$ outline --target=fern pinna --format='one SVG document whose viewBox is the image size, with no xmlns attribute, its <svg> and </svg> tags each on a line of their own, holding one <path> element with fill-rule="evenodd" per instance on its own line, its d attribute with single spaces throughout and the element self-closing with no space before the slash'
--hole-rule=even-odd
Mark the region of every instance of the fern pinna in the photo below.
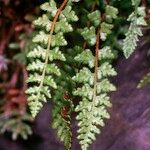
<svg viewBox="0 0 150 150">
<path fill-rule="evenodd" d="M 108 22 L 106 18 L 102 19 L 103 14 L 99 13 L 101 12 L 97 10 L 88 15 L 89 21 L 91 22 L 91 26 L 89 28 L 85 27 L 84 29 L 79 29 L 79 31 L 88 44 L 89 49 L 82 49 L 82 52 L 75 57 L 75 60 L 85 66 L 73 77 L 73 80 L 80 84 L 81 86 L 74 90 L 74 95 L 82 97 L 82 99 L 79 104 L 74 110 L 79 113 L 76 118 L 77 118 L 79 127 L 78 132 L 78 137 L 82 150 L 87 150 L 88 146 L 92 143 L 92 141 L 96 139 L 95 134 L 101 133 L 98 126 L 104 126 L 104 119 L 110 117 L 107 111 L 107 107 L 111 106 L 107 93 L 115 90 L 115 86 L 109 82 L 108 77 L 111 76 L 115 76 L 116 72 L 110 63 L 110 60 L 116 56 L 112 53 L 111 47 L 107 46 L 102 47 L 101 44 L 102 41 L 106 40 L 108 34 L 110 34 L 112 28 L 112 24 Z M 117 9 L 111 6 L 107 5 L 105 15 L 111 19 L 115 19 L 118 12 Z M 93 55 L 92 50 L 95 46 L 95 50 L 94 52 L 95 58 Z"/>
</svg>

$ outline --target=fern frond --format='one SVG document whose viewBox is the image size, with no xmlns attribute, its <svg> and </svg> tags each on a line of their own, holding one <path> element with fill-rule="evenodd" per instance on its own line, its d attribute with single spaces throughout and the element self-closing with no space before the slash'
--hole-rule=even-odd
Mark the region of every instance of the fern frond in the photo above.
<svg viewBox="0 0 150 150">
<path fill-rule="evenodd" d="M 70 89 L 66 86 L 65 88 L 62 80 L 66 79 L 66 74 L 61 75 L 63 73 L 59 67 L 59 62 L 60 60 L 62 65 L 63 63 L 61 62 L 66 60 L 65 56 L 60 50 L 62 46 L 66 46 L 67 42 L 64 36 L 64 34 L 68 33 L 73 31 L 72 25 L 70 23 L 79 20 L 75 13 L 72 9 L 72 3 L 79 0 L 64 0 L 61 6 L 57 10 L 57 6 L 54 0 L 50 0 L 50 2 L 47 2 L 41 5 L 42 10 L 47 12 L 32 23 L 40 29 L 41 29 L 36 36 L 35 35 L 32 41 L 37 45 L 33 50 L 28 53 L 28 57 L 31 61 L 27 67 L 28 71 L 31 72 L 28 77 L 27 82 L 31 85 L 26 92 L 29 96 L 28 97 L 29 106 L 31 111 L 32 116 L 35 117 L 38 113 L 42 107 L 44 102 L 46 102 L 48 98 L 52 98 L 54 103 L 54 107 L 52 111 L 53 117 L 52 127 L 57 130 L 57 135 L 64 144 L 66 149 L 69 150 L 71 147 L 72 134 L 70 129 L 71 123 L 70 116 L 72 109 L 72 104 L 71 100 L 63 100 L 63 94 Z M 65 114 L 64 110 L 68 109 L 67 113 Z"/>
<path fill-rule="evenodd" d="M 62 100 L 60 101 L 60 99 L 59 99 L 60 103 L 62 103 L 62 104 L 58 105 L 57 105 L 53 108 L 52 115 L 53 118 L 52 127 L 57 130 L 57 136 L 59 137 L 60 141 L 62 141 L 63 142 L 66 149 L 69 150 L 71 149 L 72 138 L 71 125 L 71 118 L 70 118 L 72 107 L 71 109 L 72 105 L 72 104 L 70 100 Z M 64 101 L 65 101 L 69 104 L 63 104 L 63 102 Z"/>
<path fill-rule="evenodd" d="M 21 115 L 16 111 L 12 111 L 12 112 L 11 116 L 7 117 L 6 116 L 4 113 L 0 114 L 0 133 L 3 133 L 7 131 L 8 132 L 12 132 L 12 138 L 13 140 L 17 140 L 19 138 L 17 137 L 21 137 L 23 140 L 27 140 L 30 135 L 32 134 L 32 130 L 30 124 L 33 120 L 34 119 L 30 116 L 32 115 L 27 114 L 27 113 L 23 115 Z"/>
<path fill-rule="evenodd" d="M 138 0 L 137 1 L 133 0 L 132 1 L 132 3 L 134 7 L 134 12 L 128 17 L 128 21 L 130 21 L 130 25 L 128 30 L 126 34 L 124 35 L 126 36 L 124 40 L 123 41 L 123 51 L 126 58 L 128 58 L 134 51 L 137 45 L 138 40 L 139 36 L 140 36 L 144 35 L 142 34 L 142 30 L 140 26 L 144 26 L 148 24 L 146 23 L 145 19 L 145 15 L 146 16 L 145 12 L 145 8 L 143 7 L 138 7 L 140 1 Z"/>
<path fill-rule="evenodd" d="M 52 127 L 57 130 L 57 136 L 59 137 L 60 141 L 62 141 L 63 142 L 66 149 L 69 150 L 71 146 L 72 138 L 72 134 L 70 130 L 70 124 L 71 124 L 69 115 L 66 116 L 68 117 L 64 119 L 61 114 L 61 108 L 58 108 L 58 105 L 57 107 L 53 109 L 53 114 L 57 114 L 53 116 L 54 120 L 53 121 Z"/>
<path fill-rule="evenodd" d="M 33 42 L 38 46 L 28 53 L 28 57 L 30 58 L 31 62 L 28 66 L 27 68 L 31 73 L 28 78 L 27 82 L 32 84 L 34 88 L 29 88 L 27 91 L 30 109 L 31 109 L 32 116 L 35 117 L 43 105 L 43 102 L 45 102 L 47 98 L 51 98 L 51 94 L 46 94 L 46 92 L 49 92 L 53 89 L 57 88 L 56 82 L 54 78 L 54 75 L 60 76 L 61 75 L 59 67 L 54 63 L 51 62 L 54 60 L 65 61 L 65 57 L 61 51 L 59 49 L 60 46 L 66 46 L 67 42 L 64 37 L 64 33 L 73 31 L 71 24 L 68 22 L 75 21 L 78 19 L 75 14 L 74 11 L 71 10 L 71 6 L 68 6 L 67 4 L 68 0 L 65 0 L 62 4 L 58 10 L 57 6 L 54 0 L 49 1 L 51 2 L 47 2 L 41 5 L 41 9 L 50 13 L 43 14 L 43 16 L 34 21 L 33 24 L 43 29 L 33 38 Z M 68 11 L 72 12 L 71 13 L 71 14 L 67 14 Z M 66 8 L 64 9 L 65 5 L 67 5 Z M 69 19 L 70 15 L 72 19 Z M 48 90 L 48 88 L 51 89 L 51 90 Z M 63 13 L 63 17 L 61 17 L 62 15 Z"/>
<path fill-rule="evenodd" d="M 53 117 L 52 123 L 52 127 L 57 130 L 57 135 L 62 142 L 64 143 L 65 147 L 66 150 L 70 150 L 71 148 L 72 139 L 71 122 L 71 113 L 73 109 L 73 104 L 69 94 L 71 89 L 70 88 L 71 84 L 72 84 L 70 79 L 64 71 L 61 72 L 62 75 L 57 82 L 59 85 L 57 89 L 57 91 L 55 91 L 53 97 L 53 101 L 55 105 L 52 110 L 52 119 Z M 65 84 L 64 82 L 65 80 Z"/>
<path fill-rule="evenodd" d="M 82 99 L 76 107 L 75 110 L 78 114 L 76 118 L 78 121 L 79 130 L 78 128 L 78 137 L 82 150 L 87 150 L 92 141 L 96 139 L 96 134 L 99 134 L 100 132 L 99 126 L 104 126 L 104 119 L 110 117 L 107 111 L 107 107 L 111 107 L 110 99 L 107 93 L 111 91 L 115 91 L 116 89 L 114 85 L 109 82 L 108 77 L 116 75 L 116 72 L 112 66 L 111 67 L 110 61 L 115 58 L 115 54 L 114 54 L 109 46 L 105 46 L 99 50 L 99 39 L 104 40 L 100 35 L 103 33 L 105 34 L 105 41 L 107 36 L 107 35 L 111 33 L 111 30 L 113 26 L 111 23 L 105 22 L 99 18 L 99 22 L 95 20 L 93 15 L 95 15 L 95 18 L 101 16 L 99 11 L 95 11 L 88 16 L 91 22 L 94 26 L 88 28 L 80 29 L 79 31 L 90 47 L 96 44 L 95 57 L 90 49 L 85 49 L 79 48 L 83 51 L 74 58 L 79 64 L 83 64 L 85 66 L 80 69 L 72 79 L 81 86 L 74 90 L 73 94 L 76 96 L 80 96 Z M 111 6 L 107 6 L 106 13 L 112 19 L 116 18 L 117 13 L 118 13 L 117 9 Z M 97 29 L 97 34 L 95 33 Z M 100 29 L 99 31 L 99 27 L 101 27 Z M 92 71 L 94 68 L 94 72 Z"/>
</svg>

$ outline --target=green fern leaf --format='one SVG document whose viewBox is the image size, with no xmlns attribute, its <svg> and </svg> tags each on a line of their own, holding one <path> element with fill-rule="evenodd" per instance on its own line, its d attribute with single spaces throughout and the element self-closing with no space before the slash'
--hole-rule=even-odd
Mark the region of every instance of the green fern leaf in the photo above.
<svg viewBox="0 0 150 150">
<path fill-rule="evenodd" d="M 88 14 L 88 19 L 92 22 L 95 27 L 96 27 L 100 24 L 101 20 L 99 19 L 101 19 L 101 15 L 100 11 L 97 10 L 93 12 Z"/>
<path fill-rule="evenodd" d="M 80 48 L 81 52 L 75 57 L 76 62 L 83 66 L 76 74 L 72 79 L 80 86 L 73 90 L 73 95 L 78 96 L 82 99 L 76 107 L 75 110 L 78 114 L 76 118 L 78 121 L 79 130 L 78 128 L 78 138 L 80 142 L 81 148 L 83 150 L 87 150 L 89 146 L 96 138 L 96 134 L 100 134 L 100 130 L 98 126 L 104 127 L 104 118 L 111 118 L 107 111 L 107 107 L 111 107 L 110 99 L 107 95 L 108 92 L 116 90 L 115 86 L 108 80 L 108 77 L 113 76 L 117 74 L 115 70 L 110 63 L 116 56 L 116 54 L 112 52 L 111 47 L 105 46 L 99 50 L 98 54 L 98 58 L 94 57 L 91 49 L 85 49 Z M 94 11 L 88 15 L 89 20 L 95 25 L 88 28 L 79 29 L 79 32 L 84 39 L 89 45 L 88 46 L 92 46 L 96 44 L 96 28 L 100 27 L 100 31 L 101 31 L 100 35 L 102 40 L 106 40 L 107 35 L 111 33 L 113 26 L 112 24 L 105 22 L 101 22 L 101 18 L 98 22 L 96 18 L 101 16 L 99 11 Z M 111 6 L 108 6 L 106 10 L 107 11 L 107 15 L 113 19 L 117 18 L 118 10 Z M 95 69 L 97 73 L 95 78 L 95 71 L 93 74 L 93 68 L 97 66 L 95 66 L 95 59 L 99 62 L 100 66 Z M 103 33 L 105 37 L 103 39 L 102 35 Z"/>
<path fill-rule="evenodd" d="M 88 43 L 88 44 L 92 46 L 95 45 L 96 41 L 95 29 L 92 25 L 92 27 L 88 28 L 87 27 L 83 29 L 80 29 L 79 31 L 83 37 Z"/>
<path fill-rule="evenodd" d="M 67 150 L 70 150 L 72 137 L 70 126 L 70 114 L 72 109 L 71 101 L 61 101 L 63 96 L 62 93 L 59 98 L 58 90 L 61 93 L 61 91 L 65 92 L 65 88 L 63 87 L 63 83 L 61 74 L 63 73 L 59 67 L 60 61 L 62 62 L 66 60 L 65 55 L 60 51 L 60 47 L 68 45 L 64 35 L 65 34 L 73 31 L 72 25 L 69 23 L 79 20 L 75 13 L 72 9 L 72 2 L 76 2 L 78 1 L 64 1 L 60 8 L 58 10 L 55 0 L 50 0 L 50 2 L 47 2 L 41 5 L 42 10 L 47 12 L 33 22 L 34 25 L 41 29 L 33 38 L 32 42 L 36 43 L 35 48 L 31 51 L 27 55 L 30 60 L 30 62 L 27 68 L 29 72 L 29 76 L 27 82 L 30 86 L 26 92 L 28 95 L 28 101 L 32 116 L 34 117 L 38 114 L 42 107 L 44 102 L 51 98 L 59 101 L 54 101 L 53 118 L 53 128 L 57 129 L 57 134 L 60 139 L 64 144 Z M 65 118 L 62 114 L 62 109 L 69 106 L 69 111 Z M 58 97 L 56 99 L 55 96 L 57 93 Z"/>
<path fill-rule="evenodd" d="M 144 87 L 145 85 L 150 84 L 150 72 L 148 72 L 143 78 L 138 85 L 138 88 Z"/>
<path fill-rule="evenodd" d="M 147 25 L 144 18 L 145 18 L 145 8 L 143 7 L 137 7 L 137 4 L 135 7 L 135 11 L 129 16 L 128 21 L 132 22 L 130 24 L 130 25 L 129 29 L 126 34 L 125 36 L 127 37 L 123 40 L 123 51 L 126 58 L 130 58 L 129 57 L 134 51 L 137 45 L 138 39 L 138 37 L 143 35 L 142 32 L 141 27 L 138 27 L 142 25 L 143 26 Z M 136 1 L 133 1 L 134 6 L 135 5 L 134 2 Z"/>
</svg>

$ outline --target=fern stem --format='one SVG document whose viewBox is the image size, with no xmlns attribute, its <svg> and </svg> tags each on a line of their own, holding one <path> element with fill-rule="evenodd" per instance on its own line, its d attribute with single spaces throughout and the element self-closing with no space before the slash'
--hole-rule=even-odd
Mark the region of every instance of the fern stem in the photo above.
<svg viewBox="0 0 150 150">
<path fill-rule="evenodd" d="M 98 29 L 96 37 L 96 41 L 95 56 L 95 66 L 94 77 L 94 81 L 93 96 L 92 106 L 93 108 L 95 103 L 96 97 L 97 87 L 98 73 L 98 58 L 99 52 L 100 38 L 100 30 Z"/>
<path fill-rule="evenodd" d="M 45 60 L 44 67 L 42 74 L 42 78 L 39 86 L 39 91 L 43 86 L 44 80 L 46 72 L 46 68 L 48 63 L 49 52 L 51 44 L 52 37 L 55 27 L 57 21 L 59 16 L 61 13 L 61 12 L 65 6 L 67 4 L 68 0 L 64 0 L 64 1 L 61 5 L 59 9 L 57 11 L 52 23 L 51 28 L 48 39 L 48 43 L 46 52 L 46 56 Z M 37 97 L 41 96 L 40 95 L 40 92 L 39 92 Z"/>
</svg>

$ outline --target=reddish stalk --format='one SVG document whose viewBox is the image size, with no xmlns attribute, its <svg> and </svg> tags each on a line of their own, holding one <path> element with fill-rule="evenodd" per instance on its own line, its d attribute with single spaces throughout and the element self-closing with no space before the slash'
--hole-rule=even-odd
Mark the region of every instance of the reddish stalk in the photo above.
<svg viewBox="0 0 150 150">
<path fill-rule="evenodd" d="M 43 70 L 41 82 L 39 86 L 39 89 L 41 89 L 43 85 L 44 80 L 46 71 L 46 69 L 48 62 L 49 54 L 48 56 L 51 44 L 52 37 L 55 27 L 57 21 L 59 16 L 61 13 L 61 12 L 65 6 L 67 4 L 68 0 L 64 0 L 64 1 L 61 5 L 59 9 L 57 11 L 51 26 L 51 28 L 48 40 L 48 44 L 46 52 L 46 57 L 44 65 L 44 69 Z M 38 96 L 36 97 L 39 97 L 39 93 Z"/>
</svg>

